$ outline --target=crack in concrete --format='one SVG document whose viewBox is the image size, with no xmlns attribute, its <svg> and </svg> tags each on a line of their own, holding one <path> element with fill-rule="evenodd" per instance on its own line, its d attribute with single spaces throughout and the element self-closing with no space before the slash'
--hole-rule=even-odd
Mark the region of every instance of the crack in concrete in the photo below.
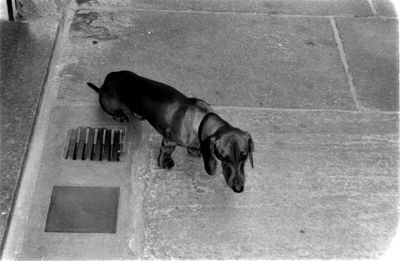
<svg viewBox="0 0 400 261">
<path fill-rule="evenodd" d="M 75 10 L 87 10 L 105 12 L 113 12 L 117 10 L 121 11 L 138 12 L 161 13 L 172 13 L 195 14 L 230 15 L 263 15 L 273 17 L 290 17 L 323 18 L 339 17 L 340 18 L 355 18 L 359 19 L 368 18 L 379 18 L 392 19 L 397 20 L 397 17 L 385 16 L 380 16 L 376 14 L 377 12 L 374 6 L 369 8 L 374 8 L 376 15 L 366 16 L 359 16 L 342 14 L 294 14 L 274 13 L 270 13 L 266 11 L 217 11 L 195 10 L 185 10 L 163 9 L 151 9 L 131 7 L 120 7 L 110 6 L 112 7 L 103 6 L 99 7 L 95 6 L 91 6 L 90 8 L 76 7 Z"/>
<path fill-rule="evenodd" d="M 336 22 L 335 17 L 331 16 L 330 19 L 330 23 L 332 28 L 339 52 L 340 56 L 346 75 L 349 87 L 353 100 L 355 103 L 357 109 L 360 110 L 364 111 L 365 107 L 363 106 L 359 100 L 359 98 L 354 85 L 353 78 L 352 74 L 350 72 L 349 67 L 343 45 L 342 44 L 342 39 L 338 30 Z"/>
<path fill-rule="evenodd" d="M 377 11 L 372 1 L 373 0 L 367 0 L 368 3 L 370 8 L 373 15 L 374 16 L 378 16 L 377 13 Z"/>
<path fill-rule="evenodd" d="M 331 112 L 335 113 L 364 114 L 386 114 L 390 115 L 391 114 L 395 115 L 400 113 L 399 111 L 391 111 L 369 110 L 356 110 L 330 109 L 306 108 L 288 108 L 260 107 L 240 106 L 218 105 L 210 105 L 215 109 L 220 109 L 243 110 L 263 111 L 290 112 Z M 59 100 L 54 102 L 55 107 L 63 107 L 67 106 L 72 107 L 91 107 L 95 108 L 99 107 L 99 105 L 90 101 L 65 101 Z"/>
</svg>

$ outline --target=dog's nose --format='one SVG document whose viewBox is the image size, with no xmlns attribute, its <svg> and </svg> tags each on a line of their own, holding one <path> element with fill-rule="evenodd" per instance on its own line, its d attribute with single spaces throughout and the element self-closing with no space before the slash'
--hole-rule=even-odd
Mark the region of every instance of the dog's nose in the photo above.
<svg viewBox="0 0 400 261">
<path fill-rule="evenodd" d="M 239 186 L 233 185 L 232 187 L 233 191 L 237 193 L 241 193 L 244 189 L 244 186 L 242 185 L 237 185 Z"/>
</svg>

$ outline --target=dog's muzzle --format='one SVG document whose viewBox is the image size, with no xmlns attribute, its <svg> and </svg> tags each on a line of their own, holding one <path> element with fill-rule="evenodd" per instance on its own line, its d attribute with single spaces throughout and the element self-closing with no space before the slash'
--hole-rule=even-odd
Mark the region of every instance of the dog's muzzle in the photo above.
<svg viewBox="0 0 400 261">
<path fill-rule="evenodd" d="M 244 175 L 241 177 L 239 173 L 239 171 L 231 170 L 234 168 L 231 166 L 227 166 L 227 164 L 223 164 L 223 174 L 225 178 L 227 184 L 235 193 L 239 193 L 243 192 L 245 180 L 244 179 Z"/>
</svg>

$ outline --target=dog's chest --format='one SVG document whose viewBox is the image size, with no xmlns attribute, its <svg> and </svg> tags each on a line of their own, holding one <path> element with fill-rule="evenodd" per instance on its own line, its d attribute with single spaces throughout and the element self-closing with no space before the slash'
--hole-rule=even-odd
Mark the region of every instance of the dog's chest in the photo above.
<svg viewBox="0 0 400 261">
<path fill-rule="evenodd" d="M 206 113 L 196 110 L 188 110 L 183 118 L 179 127 L 177 126 L 175 133 L 176 134 L 174 138 L 177 143 L 182 146 L 190 148 L 196 148 L 196 149 L 200 148 L 200 144 L 198 136 L 198 130 L 201 122 Z"/>
<path fill-rule="evenodd" d="M 174 141 L 179 145 L 185 147 L 198 149 L 200 147 L 200 143 L 198 137 L 198 131 L 194 127 L 192 124 L 184 124 L 187 126 L 185 126 L 178 131 L 174 133 L 178 134 L 174 136 Z"/>
</svg>

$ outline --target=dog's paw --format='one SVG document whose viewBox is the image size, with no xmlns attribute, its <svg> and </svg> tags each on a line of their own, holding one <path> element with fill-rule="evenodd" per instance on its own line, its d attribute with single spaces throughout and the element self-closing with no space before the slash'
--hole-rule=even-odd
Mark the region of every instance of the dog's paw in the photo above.
<svg viewBox="0 0 400 261">
<path fill-rule="evenodd" d="M 163 169 L 172 169 L 175 165 L 174 161 L 171 156 L 163 156 L 161 153 L 160 156 L 158 158 L 158 166 Z"/>
<path fill-rule="evenodd" d="M 159 161 L 159 166 L 163 169 L 172 169 L 175 165 L 175 164 L 172 158 L 170 157 L 166 158 L 164 158 Z"/>
<path fill-rule="evenodd" d="M 187 148 L 187 151 L 190 156 L 196 158 L 201 157 L 201 153 L 199 149 L 189 148 Z"/>
</svg>

